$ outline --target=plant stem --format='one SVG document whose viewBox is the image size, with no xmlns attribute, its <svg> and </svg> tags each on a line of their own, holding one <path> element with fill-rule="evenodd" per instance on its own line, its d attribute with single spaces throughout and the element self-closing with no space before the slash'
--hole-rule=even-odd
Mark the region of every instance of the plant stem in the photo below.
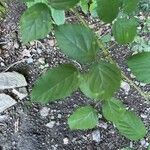
<svg viewBox="0 0 150 150">
<path fill-rule="evenodd" d="M 114 60 L 109 52 L 109 49 L 105 47 L 105 46 L 102 40 L 98 38 L 100 37 L 98 35 L 97 37 L 97 41 L 99 46 L 102 50 L 104 54 L 105 57 L 112 63 L 116 65 L 117 65 L 117 67 L 121 70 L 119 66 L 115 60 Z M 139 92 L 140 95 L 143 96 L 148 103 L 148 104 L 150 103 L 149 98 L 150 100 L 150 96 L 148 93 L 148 95 L 143 92 L 134 82 L 127 77 L 123 71 L 121 71 L 121 75 L 123 79 L 124 79 Z M 75 9 L 71 9 L 72 12 L 74 13 L 84 26 L 89 27 L 87 23 L 86 22 Z"/>
<path fill-rule="evenodd" d="M 76 16 L 78 19 L 79 20 L 81 21 L 84 26 L 88 27 L 88 25 L 78 12 L 79 11 L 77 11 L 74 9 L 70 9 Z"/>
</svg>

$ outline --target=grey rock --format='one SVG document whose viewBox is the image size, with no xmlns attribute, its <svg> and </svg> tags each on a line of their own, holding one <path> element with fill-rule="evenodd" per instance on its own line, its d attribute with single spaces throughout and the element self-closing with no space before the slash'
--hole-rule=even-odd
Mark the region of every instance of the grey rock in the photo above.
<svg viewBox="0 0 150 150">
<path fill-rule="evenodd" d="M 92 132 L 92 140 L 98 143 L 101 141 L 101 137 L 100 132 L 99 130 L 96 130 Z"/>
<path fill-rule="evenodd" d="M 3 93 L 1 94 L 0 95 L 0 113 L 3 112 L 3 111 L 17 103 L 14 99 L 10 97 L 10 96 Z"/>
<path fill-rule="evenodd" d="M 40 115 L 43 117 L 49 116 L 48 115 L 50 110 L 51 109 L 47 107 L 43 107 L 40 111 Z"/>
<path fill-rule="evenodd" d="M 69 139 L 67 137 L 63 139 L 63 144 L 67 145 L 69 143 Z"/>
<path fill-rule="evenodd" d="M 6 121 L 9 117 L 8 115 L 0 115 L 0 122 L 2 122 Z"/>
<path fill-rule="evenodd" d="M 33 59 L 31 57 L 26 60 L 28 64 L 32 64 L 33 63 Z"/>
<path fill-rule="evenodd" d="M 25 77 L 23 75 L 16 72 L 2 72 L 4 73 L 0 73 L 0 90 L 9 89 L 18 87 L 22 87 L 27 86 L 27 83 Z"/>
</svg>

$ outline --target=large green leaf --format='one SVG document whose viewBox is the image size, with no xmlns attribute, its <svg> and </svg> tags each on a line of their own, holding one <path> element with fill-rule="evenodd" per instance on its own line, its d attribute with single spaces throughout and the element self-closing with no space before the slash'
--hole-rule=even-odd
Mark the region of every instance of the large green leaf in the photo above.
<svg viewBox="0 0 150 150">
<path fill-rule="evenodd" d="M 28 7 L 28 8 L 38 3 L 43 3 L 47 5 L 48 7 L 48 0 L 34 0 L 26 2 L 26 4 Z"/>
<path fill-rule="evenodd" d="M 103 111 L 103 116 L 108 120 L 114 122 L 118 121 L 122 116 L 122 115 L 126 110 L 121 101 L 113 98 L 109 100 L 103 102 L 102 113 Z"/>
<path fill-rule="evenodd" d="M 71 8 L 76 5 L 79 1 L 80 0 L 49 0 L 50 5 L 54 8 L 56 9 L 63 10 Z"/>
<path fill-rule="evenodd" d="M 51 11 L 52 17 L 55 23 L 55 24 L 60 25 L 65 23 L 65 11 L 63 10 L 57 10 L 51 7 Z"/>
<path fill-rule="evenodd" d="M 127 61 L 128 65 L 133 73 L 136 75 L 137 79 L 144 82 L 149 84 L 150 82 L 150 52 L 142 52 L 144 53 L 139 53 L 130 57 Z"/>
<path fill-rule="evenodd" d="M 136 32 L 137 28 L 136 27 L 137 23 L 135 19 L 135 18 L 130 19 L 122 18 L 118 18 L 113 25 L 112 31 L 115 39 L 119 44 L 124 44 L 131 43 L 134 39 L 136 35 L 137 31 Z"/>
<path fill-rule="evenodd" d="M 119 12 L 120 2 L 120 0 L 97 0 L 97 11 L 98 15 L 100 18 L 101 19 L 105 22 L 107 23 L 111 23 L 117 16 Z"/>
<path fill-rule="evenodd" d="M 117 120 L 119 121 L 115 123 L 115 124 L 117 128 L 120 132 L 120 133 L 126 137 L 131 140 L 138 140 L 144 137 L 146 133 L 146 131 L 145 127 L 143 123 L 140 119 L 140 118 L 136 116 L 133 112 L 127 111 L 126 111 L 120 120 Z"/>
<path fill-rule="evenodd" d="M 93 107 L 89 106 L 83 106 L 85 107 L 81 107 L 76 110 L 68 119 L 68 122 L 70 129 L 91 129 L 95 127 L 98 122 L 98 117 L 97 112 Z"/>
<path fill-rule="evenodd" d="M 128 14 L 129 14 L 137 10 L 137 8 L 139 0 L 123 0 L 123 11 Z"/>
<path fill-rule="evenodd" d="M 101 62 L 99 63 L 93 64 L 89 71 L 89 72 L 86 78 L 85 77 L 87 84 L 88 85 L 92 93 L 98 97 L 96 98 L 102 99 L 106 99 L 111 98 L 116 90 L 120 87 L 121 75 L 120 71 L 115 65 L 105 62 Z"/>
<path fill-rule="evenodd" d="M 49 5 L 48 0 L 34 0 L 32 1 L 27 3 L 27 6 L 30 7 L 36 4 L 37 3 L 44 3 L 49 7 L 51 11 L 51 15 L 55 23 L 55 24 L 60 25 L 65 23 L 65 11 L 63 10 L 57 10 L 53 8 Z"/>
<path fill-rule="evenodd" d="M 51 69 L 46 73 L 39 79 L 38 80 L 33 88 L 31 95 L 33 101 L 44 103 L 45 103 L 59 99 L 64 98 L 71 95 L 71 93 L 77 89 L 79 85 L 79 82 L 78 77 L 79 73 L 77 69 L 73 66 L 69 64 L 63 64 L 58 67 Z"/>
<path fill-rule="evenodd" d="M 93 93 L 90 88 L 88 84 L 86 79 L 87 77 L 87 76 L 85 73 L 84 75 L 80 75 L 80 86 L 79 86 L 81 91 L 88 97 L 95 100 L 100 100 L 99 95 L 97 93 Z"/>
<path fill-rule="evenodd" d="M 49 7 L 45 4 L 41 3 L 37 3 L 26 10 L 23 15 L 22 15 L 20 24 L 21 28 L 21 37 L 23 42 L 26 43 L 30 41 L 43 38 L 50 32 L 52 27 L 51 22 L 51 16 Z"/>
<path fill-rule="evenodd" d="M 82 25 L 78 24 L 64 24 L 66 25 L 61 25 L 55 28 L 55 35 L 59 46 L 62 51 L 63 52 L 70 57 L 82 63 L 84 63 L 91 62 L 95 60 L 96 54 L 99 48 L 98 46 L 96 37 L 94 33 L 88 28 Z"/>
</svg>

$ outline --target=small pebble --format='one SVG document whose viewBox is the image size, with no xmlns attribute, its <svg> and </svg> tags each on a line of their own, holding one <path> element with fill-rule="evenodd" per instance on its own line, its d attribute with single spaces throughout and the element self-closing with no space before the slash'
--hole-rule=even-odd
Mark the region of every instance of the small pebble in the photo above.
<svg viewBox="0 0 150 150">
<path fill-rule="evenodd" d="M 51 109 L 47 107 L 43 107 L 40 111 L 40 115 L 43 117 L 49 116 L 48 115 L 50 110 Z"/>
<path fill-rule="evenodd" d="M 146 86 L 146 84 L 144 83 L 140 83 L 140 86 Z"/>
<path fill-rule="evenodd" d="M 61 114 L 58 114 L 58 118 L 60 119 L 62 117 Z"/>
<path fill-rule="evenodd" d="M 145 139 L 142 139 L 140 142 L 143 147 L 146 143 Z"/>
<path fill-rule="evenodd" d="M 139 85 L 139 82 L 137 81 L 133 82 L 137 85 Z"/>
<path fill-rule="evenodd" d="M 38 48 L 37 50 L 38 54 L 41 54 L 42 52 L 42 50 Z"/>
<path fill-rule="evenodd" d="M 63 142 L 66 146 L 69 142 L 69 139 L 68 138 L 64 138 L 63 141 Z"/>
<path fill-rule="evenodd" d="M 27 59 L 27 62 L 28 64 L 32 64 L 33 63 L 33 59 L 31 57 Z"/>
<path fill-rule="evenodd" d="M 0 65 L 3 67 L 5 66 L 5 65 L 2 61 Z"/>
<path fill-rule="evenodd" d="M 121 88 L 125 91 L 125 95 L 126 93 L 127 95 L 130 90 L 130 86 L 127 82 L 123 81 L 121 83 Z"/>
<path fill-rule="evenodd" d="M 107 123 L 102 122 L 102 123 L 99 124 L 99 127 L 106 129 L 107 129 L 108 126 Z"/>
<path fill-rule="evenodd" d="M 98 143 L 99 142 L 101 141 L 101 137 L 100 132 L 99 130 L 96 130 L 92 132 L 92 140 Z"/>
<path fill-rule="evenodd" d="M 16 41 L 14 44 L 14 48 L 17 49 L 19 48 L 19 45 Z"/>
<path fill-rule="evenodd" d="M 51 116 L 52 121 L 55 117 L 53 116 Z"/>
<path fill-rule="evenodd" d="M 46 126 L 50 128 L 53 128 L 55 124 L 55 121 L 52 121 L 46 124 Z"/>
</svg>

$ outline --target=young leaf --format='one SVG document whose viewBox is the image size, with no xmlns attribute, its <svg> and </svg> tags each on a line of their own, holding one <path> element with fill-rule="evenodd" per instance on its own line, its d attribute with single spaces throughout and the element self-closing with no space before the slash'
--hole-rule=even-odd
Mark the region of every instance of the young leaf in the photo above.
<svg viewBox="0 0 150 150">
<path fill-rule="evenodd" d="M 70 95 L 74 91 L 78 88 L 79 84 L 78 76 L 79 74 L 78 70 L 73 66 L 69 64 L 64 64 L 50 70 L 45 74 L 38 80 L 33 88 L 31 95 L 32 100 L 38 102 L 45 103 L 59 99 L 64 98 Z"/>
<path fill-rule="evenodd" d="M 112 99 L 105 101 L 104 101 L 102 109 L 103 115 L 107 120 L 114 122 L 118 121 L 122 116 L 122 115 L 126 110 L 121 101 L 120 101 L 116 99 L 112 98 Z"/>
<path fill-rule="evenodd" d="M 94 63 L 90 69 L 86 79 L 87 85 L 89 85 L 89 87 L 92 93 L 94 93 L 100 99 L 107 99 L 111 98 L 116 90 L 120 87 L 121 75 L 120 71 L 115 65 L 105 62 L 101 62 L 96 64 L 95 65 Z"/>
<path fill-rule="evenodd" d="M 140 119 L 140 118 L 136 116 L 133 112 L 127 111 L 126 111 L 120 120 L 117 122 L 115 124 L 117 128 L 120 132 L 123 135 L 127 138 L 131 140 L 135 140 L 135 141 L 140 139 L 144 137 L 146 133 L 146 131 L 145 127 L 143 123 Z"/>
<path fill-rule="evenodd" d="M 137 31 L 136 32 L 137 28 L 136 27 L 137 23 L 135 19 L 135 18 L 130 19 L 120 18 L 118 19 L 117 19 L 113 25 L 112 31 L 115 39 L 119 44 L 124 44 L 131 43 L 134 39 L 136 35 Z"/>
<path fill-rule="evenodd" d="M 57 25 L 60 25 L 65 23 L 65 12 L 62 10 L 57 10 L 51 7 L 51 11 L 52 17 L 54 21 Z"/>
<path fill-rule="evenodd" d="M 130 14 L 135 11 L 137 10 L 137 8 L 139 0 L 123 0 L 123 10 L 125 13 Z"/>
<path fill-rule="evenodd" d="M 26 10 L 23 15 L 22 15 L 20 24 L 21 28 L 21 37 L 23 42 L 26 43 L 30 41 L 38 39 L 43 38 L 50 32 L 52 27 L 51 22 L 51 18 L 50 11 L 49 7 L 45 4 L 41 3 L 37 3 Z"/>
<path fill-rule="evenodd" d="M 101 19 L 105 22 L 107 23 L 111 23 L 117 16 L 119 12 L 120 2 L 119 0 L 97 0 L 97 11 L 98 15 L 100 18 Z"/>
<path fill-rule="evenodd" d="M 84 63 L 91 62 L 95 60 L 96 54 L 99 48 L 98 46 L 96 37 L 94 33 L 88 28 L 82 25 L 78 24 L 64 24 L 66 25 L 61 25 L 55 28 L 55 34 L 58 44 L 62 51 L 64 53 L 70 57 L 82 63 Z"/>
<path fill-rule="evenodd" d="M 68 119 L 68 124 L 71 130 L 72 129 L 79 129 L 83 130 L 84 129 L 91 129 L 95 127 L 98 122 L 98 117 L 97 112 L 93 107 L 89 106 L 83 106 L 85 107 L 81 107 L 76 110 Z"/>
<path fill-rule="evenodd" d="M 79 1 L 80 0 L 49 0 L 50 5 L 54 8 L 56 9 L 63 10 L 71 8 L 76 5 Z"/>
<path fill-rule="evenodd" d="M 128 57 L 127 63 L 131 70 L 136 76 L 138 80 L 142 81 L 149 84 L 150 82 L 150 52 L 141 52 L 143 53 L 139 53 L 130 57 L 129 59 Z"/>
</svg>

